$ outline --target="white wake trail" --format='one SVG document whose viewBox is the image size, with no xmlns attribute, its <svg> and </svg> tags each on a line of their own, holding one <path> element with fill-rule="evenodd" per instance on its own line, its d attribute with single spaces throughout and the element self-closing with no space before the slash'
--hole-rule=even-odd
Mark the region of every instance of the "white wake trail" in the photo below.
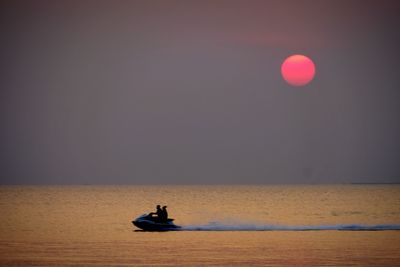
<svg viewBox="0 0 400 267">
<path fill-rule="evenodd" d="M 322 225 L 299 225 L 289 226 L 281 225 L 259 224 L 248 224 L 244 223 L 236 224 L 230 224 L 215 222 L 209 222 L 211 223 L 200 225 L 190 225 L 182 226 L 181 230 L 186 231 L 316 231 L 331 230 L 354 231 L 373 231 L 396 230 L 400 230 L 400 224 L 383 224 L 375 225 L 353 224 Z"/>
</svg>

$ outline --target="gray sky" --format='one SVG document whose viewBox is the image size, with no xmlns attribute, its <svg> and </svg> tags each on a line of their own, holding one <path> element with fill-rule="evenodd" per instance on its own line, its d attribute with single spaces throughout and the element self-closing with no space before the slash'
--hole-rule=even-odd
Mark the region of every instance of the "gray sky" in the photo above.
<svg viewBox="0 0 400 267">
<path fill-rule="evenodd" d="M 1 1 L 0 26 L 2 34 L 0 46 L 0 124 L 0 184 L 132 184 L 155 183 L 167 184 L 242 183 L 331 183 L 354 182 L 400 182 L 400 84 L 399 79 L 400 5 L 397 1 L 83 1 Z M 280 74 L 280 65 L 287 56 L 298 53 L 307 55 L 315 61 L 317 74 L 309 85 L 295 88 L 285 83 Z"/>
</svg>

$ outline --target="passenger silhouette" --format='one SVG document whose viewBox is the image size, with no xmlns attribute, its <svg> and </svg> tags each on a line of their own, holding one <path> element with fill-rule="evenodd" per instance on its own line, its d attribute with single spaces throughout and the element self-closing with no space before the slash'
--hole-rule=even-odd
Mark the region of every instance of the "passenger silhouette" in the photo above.
<svg viewBox="0 0 400 267">
<path fill-rule="evenodd" d="M 168 213 L 166 207 L 167 209 L 167 206 L 163 206 L 162 211 L 162 221 L 167 222 L 168 218 Z"/>
</svg>

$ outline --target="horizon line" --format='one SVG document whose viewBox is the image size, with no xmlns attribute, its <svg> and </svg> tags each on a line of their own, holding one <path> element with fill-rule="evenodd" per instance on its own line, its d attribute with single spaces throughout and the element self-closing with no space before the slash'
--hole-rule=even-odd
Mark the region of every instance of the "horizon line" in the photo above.
<svg viewBox="0 0 400 267">
<path fill-rule="evenodd" d="M 327 186 L 334 185 L 400 185 L 400 182 L 343 182 L 339 183 L 246 183 L 200 183 L 196 184 L 188 183 L 189 184 L 181 183 L 128 183 L 114 183 L 116 184 L 108 183 L 91 183 L 69 184 L 66 183 L 62 184 L 53 183 L 33 184 L 0 184 L 0 187 L 13 186 L 297 186 L 310 185 L 308 186 L 317 185 Z"/>
</svg>

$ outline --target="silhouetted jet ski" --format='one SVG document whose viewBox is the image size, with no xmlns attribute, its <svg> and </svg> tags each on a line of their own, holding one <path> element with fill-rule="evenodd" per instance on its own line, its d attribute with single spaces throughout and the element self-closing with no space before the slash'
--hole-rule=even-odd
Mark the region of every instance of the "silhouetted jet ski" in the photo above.
<svg viewBox="0 0 400 267">
<path fill-rule="evenodd" d="M 132 221 L 133 224 L 137 227 L 143 230 L 148 231 L 170 231 L 179 230 L 181 227 L 174 224 L 173 221 L 175 219 L 167 219 L 167 221 L 161 222 L 158 218 L 148 214 L 144 214 Z"/>
</svg>

